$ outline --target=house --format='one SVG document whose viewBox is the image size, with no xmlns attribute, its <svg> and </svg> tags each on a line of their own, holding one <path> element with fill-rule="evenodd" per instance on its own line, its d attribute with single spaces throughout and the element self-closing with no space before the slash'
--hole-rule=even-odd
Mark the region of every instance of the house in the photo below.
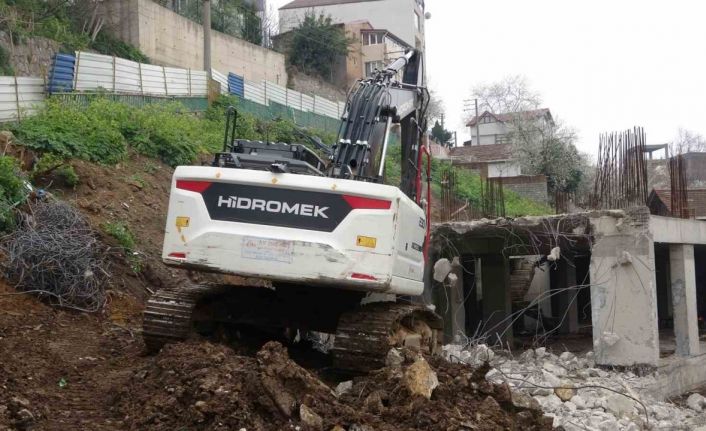
<svg viewBox="0 0 706 431">
<path fill-rule="evenodd" d="M 294 0 L 279 8 L 280 33 L 285 33 L 297 27 L 307 13 L 321 14 L 331 17 L 335 23 L 349 23 L 367 21 L 376 29 L 384 29 L 393 34 L 407 45 L 425 51 L 424 27 L 425 13 L 424 0 Z"/>
<path fill-rule="evenodd" d="M 523 121 L 536 122 L 539 126 L 550 125 L 554 126 L 554 121 L 549 109 L 543 108 L 541 109 L 529 110 L 511 113 L 503 113 L 497 114 L 486 111 L 477 117 L 474 116 L 466 125 L 470 128 L 471 136 L 471 140 L 463 143 L 465 145 L 495 145 L 510 144 L 509 136 L 512 131 L 513 125 L 516 121 Z"/>
<path fill-rule="evenodd" d="M 650 214 L 668 217 L 676 216 L 672 212 L 671 189 L 653 189 L 649 195 L 647 204 L 650 209 Z M 706 220 L 706 188 L 689 188 L 687 192 L 687 206 L 689 217 L 702 220 Z"/>
<path fill-rule="evenodd" d="M 545 175 L 522 175 L 520 164 L 513 158 L 512 144 L 490 144 L 482 145 L 455 147 L 450 150 L 448 156 L 453 165 L 468 169 L 478 173 L 482 178 L 502 178 L 503 188 L 512 190 L 521 196 L 543 203 L 548 203 L 548 192 L 547 179 Z"/>
</svg>

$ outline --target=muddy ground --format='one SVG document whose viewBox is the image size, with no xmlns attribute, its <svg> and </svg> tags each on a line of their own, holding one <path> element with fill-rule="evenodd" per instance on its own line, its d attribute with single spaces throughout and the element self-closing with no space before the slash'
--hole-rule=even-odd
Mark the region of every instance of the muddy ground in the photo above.
<svg viewBox="0 0 706 431">
<path fill-rule="evenodd" d="M 412 363 L 410 358 L 399 368 L 386 368 L 368 375 L 353 378 L 353 388 L 338 398 L 333 391 L 337 383 L 351 377 L 333 375 L 323 362 L 306 370 L 290 359 L 286 348 L 276 342 L 268 342 L 254 355 L 239 354 L 230 347 L 205 340 L 194 340 L 166 347 L 156 356 L 145 355 L 139 333 L 140 304 L 129 296 L 114 294 L 104 314 L 92 315 L 54 309 L 29 296 L 17 294 L 4 283 L 0 288 L 0 429 L 59 430 L 280 430 L 288 429 L 350 430 L 471 430 L 550 429 L 551 420 L 543 419 L 541 411 L 514 407 L 507 387 L 490 385 L 484 379 L 485 371 L 429 359 L 440 380 L 430 399 L 411 394 L 404 383 L 404 371 Z M 316 418 L 312 427 L 308 413 Z"/>
</svg>

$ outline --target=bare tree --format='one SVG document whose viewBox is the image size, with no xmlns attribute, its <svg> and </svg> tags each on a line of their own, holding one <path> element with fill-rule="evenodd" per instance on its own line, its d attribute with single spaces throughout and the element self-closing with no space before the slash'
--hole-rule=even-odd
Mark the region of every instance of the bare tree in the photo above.
<svg viewBox="0 0 706 431">
<path fill-rule="evenodd" d="M 670 143 L 670 152 L 674 155 L 683 154 L 691 152 L 706 152 L 706 140 L 702 135 L 684 128 L 679 127 L 676 139 Z"/>
<path fill-rule="evenodd" d="M 435 91 L 430 89 L 429 91 L 430 95 L 430 99 L 429 104 L 427 108 L 426 115 L 429 124 L 433 123 L 435 120 L 439 120 L 444 116 L 445 112 L 441 99 L 440 100 Z"/>
<path fill-rule="evenodd" d="M 487 111 L 497 114 L 504 113 L 513 113 L 523 111 L 538 109 L 542 102 L 540 95 L 536 92 L 530 89 L 526 77 L 519 75 L 508 76 L 499 81 L 491 83 L 483 83 L 475 86 L 472 91 L 472 97 L 478 99 L 480 113 Z"/>
<path fill-rule="evenodd" d="M 497 82 L 481 84 L 473 88 L 473 97 L 478 99 L 480 112 L 488 111 L 495 114 L 505 114 L 502 119 L 507 132 L 505 138 L 513 147 L 514 158 L 520 165 L 523 173 L 532 175 L 541 174 L 547 176 L 551 192 L 566 191 L 572 192 L 580 190 L 581 184 L 589 172 L 590 160 L 586 155 L 580 153 L 575 146 L 576 131 L 563 122 L 537 110 L 541 107 L 542 99 L 539 93 L 530 88 L 525 77 L 518 75 L 506 77 Z"/>
</svg>

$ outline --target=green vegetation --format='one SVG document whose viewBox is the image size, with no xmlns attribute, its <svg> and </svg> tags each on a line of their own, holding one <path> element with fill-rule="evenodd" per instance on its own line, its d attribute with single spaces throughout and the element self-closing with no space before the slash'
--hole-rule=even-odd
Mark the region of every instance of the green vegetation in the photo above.
<svg viewBox="0 0 706 431">
<path fill-rule="evenodd" d="M 65 185 L 71 187 L 75 187 L 79 182 L 79 178 L 74 169 L 66 160 L 52 153 L 47 153 L 40 158 L 33 168 L 31 174 L 33 181 L 42 177 L 51 176 L 57 178 Z"/>
<path fill-rule="evenodd" d="M 123 248 L 126 260 L 134 273 L 139 273 L 142 269 L 142 259 L 140 254 L 135 249 L 135 239 L 134 235 L 127 224 L 123 222 L 108 222 L 101 226 L 105 232 L 112 237 L 117 240 L 118 244 Z"/>
<path fill-rule="evenodd" d="M 347 36 L 343 27 L 334 24 L 331 17 L 326 17 L 322 15 L 317 16 L 312 12 L 306 14 L 299 26 L 292 31 L 286 51 L 288 63 L 307 74 L 317 74 L 326 79 L 331 80 L 332 76 L 333 66 L 339 58 L 347 56 L 352 42 Z"/>
<path fill-rule="evenodd" d="M 129 148 L 149 157 L 157 158 L 172 166 L 194 163 L 199 154 L 210 154 L 221 150 L 223 140 L 225 107 L 236 100 L 225 97 L 214 103 L 204 116 L 197 116 L 187 112 L 179 102 L 152 104 L 141 107 L 132 106 L 97 96 L 86 103 L 49 98 L 40 113 L 13 126 L 13 131 L 19 143 L 42 153 L 51 153 L 62 159 L 76 158 L 109 165 L 118 163 L 127 156 Z M 264 121 L 242 113 L 238 119 L 236 134 L 237 138 L 286 142 L 301 142 L 297 126 L 288 120 Z M 321 131 L 307 131 L 327 142 L 333 142 L 334 136 Z"/>
<path fill-rule="evenodd" d="M 453 134 L 449 131 L 444 128 L 437 120 L 431 130 L 431 135 L 439 144 L 444 145 L 452 146 L 453 145 L 451 141 Z"/>
<path fill-rule="evenodd" d="M 11 230 L 14 226 L 13 208 L 20 203 L 26 198 L 27 193 L 21 173 L 18 161 L 12 157 L 6 156 L 0 156 L 0 232 Z"/>
<path fill-rule="evenodd" d="M 147 57 L 136 48 L 118 40 L 103 31 L 104 26 L 102 20 L 98 19 L 96 10 L 102 3 L 91 0 L 0 0 L 0 30 L 9 33 L 14 43 L 24 43 L 28 37 L 39 36 L 57 41 L 60 45 L 62 50 L 68 52 L 90 48 L 107 55 L 114 55 L 137 61 L 147 62 Z M 0 52 L 0 72 L 2 72 L 2 56 Z"/>
<path fill-rule="evenodd" d="M 481 192 L 481 180 L 480 176 L 468 170 L 451 166 L 448 162 L 432 158 L 432 190 L 435 196 L 440 196 L 441 184 L 441 173 L 445 170 L 450 169 L 456 173 L 457 182 L 456 191 L 457 197 L 462 200 L 467 200 L 473 207 L 478 208 L 482 207 Z M 510 190 L 505 190 L 504 195 L 506 216 L 511 217 L 551 214 L 553 211 L 547 206 L 522 197 Z M 393 185 L 398 185 L 400 181 L 401 148 L 398 143 L 388 148 L 388 156 L 385 168 L 385 183 Z"/>
<path fill-rule="evenodd" d="M 4 47 L 0 46 L 0 75 L 14 75 L 14 70 L 11 65 L 10 60 L 10 55 Z"/>
<path fill-rule="evenodd" d="M 263 22 L 257 11 L 255 2 L 243 0 L 220 0 L 211 3 L 211 28 L 231 36 L 245 40 L 258 45 L 262 43 L 262 32 Z M 193 21 L 202 24 L 203 8 L 203 0 L 182 0 L 175 2 L 168 0 L 155 0 L 156 2 Z"/>
</svg>

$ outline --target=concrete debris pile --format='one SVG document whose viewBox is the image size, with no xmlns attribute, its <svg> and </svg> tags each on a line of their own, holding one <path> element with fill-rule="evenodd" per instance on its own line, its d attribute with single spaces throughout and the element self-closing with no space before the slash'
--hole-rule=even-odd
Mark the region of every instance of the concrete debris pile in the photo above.
<svg viewBox="0 0 706 431">
<path fill-rule="evenodd" d="M 647 390 L 656 382 L 654 374 L 640 377 L 629 371 L 622 372 L 606 370 L 595 366 L 592 351 L 579 357 L 570 352 L 564 352 L 558 356 L 542 348 L 528 350 L 517 357 L 496 353 L 483 344 L 465 348 L 458 345 L 448 345 L 443 348 L 444 358 L 453 363 L 465 363 L 476 367 L 484 361 L 489 361 L 490 368 L 485 379 L 494 384 L 507 384 L 511 389 L 514 397 L 525 403 L 537 402 L 547 415 L 553 417 L 553 426 L 569 431 L 588 430 L 592 431 L 615 430 L 695 430 L 706 431 L 706 409 L 706 398 L 698 394 L 692 394 L 687 400 L 685 406 L 655 400 Z"/>
<path fill-rule="evenodd" d="M 484 377 L 490 368 L 483 366 L 475 369 L 466 365 L 450 363 L 441 358 L 426 359 L 411 350 L 392 350 L 388 357 L 388 365 L 377 371 L 342 382 L 324 382 L 315 374 L 299 366 L 288 357 L 287 350 L 279 343 L 269 342 L 253 357 L 239 355 L 227 347 L 206 342 L 189 342 L 167 346 L 132 376 L 131 383 L 115 396 L 112 411 L 126 429 L 173 430 L 177 429 L 210 430 L 390 431 L 409 430 L 550 430 L 552 419 L 545 416 L 537 403 L 527 399 L 513 399 L 508 384 L 491 384 Z"/>
</svg>

